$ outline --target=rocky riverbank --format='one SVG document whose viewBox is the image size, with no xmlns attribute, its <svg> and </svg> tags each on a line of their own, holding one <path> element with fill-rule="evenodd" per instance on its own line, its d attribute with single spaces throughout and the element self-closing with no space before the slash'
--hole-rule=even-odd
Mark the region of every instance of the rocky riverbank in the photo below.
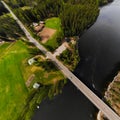
<svg viewBox="0 0 120 120">
<path fill-rule="evenodd" d="M 110 105 L 117 114 L 120 115 L 120 93 L 119 95 L 120 91 L 120 72 L 118 72 L 118 73 L 114 78 L 113 80 L 109 85 L 106 92 L 105 91 L 105 96 L 104 97 L 109 105 Z M 100 120 L 106 120 L 106 118 L 102 113 L 100 110 L 97 116 L 97 119 Z"/>
</svg>

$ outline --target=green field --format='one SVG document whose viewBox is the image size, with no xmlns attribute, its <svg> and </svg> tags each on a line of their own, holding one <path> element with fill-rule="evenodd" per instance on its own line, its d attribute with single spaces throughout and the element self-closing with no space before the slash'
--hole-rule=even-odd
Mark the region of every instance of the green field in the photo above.
<svg viewBox="0 0 120 120">
<path fill-rule="evenodd" d="M 61 22 L 59 18 L 57 17 L 52 17 L 54 18 L 50 18 L 45 21 L 45 26 L 49 28 L 55 29 L 56 31 L 56 32 L 45 44 L 45 45 L 50 51 L 54 51 L 58 46 L 59 48 L 60 43 L 61 45 L 61 40 L 63 37 L 63 31 L 61 26 Z"/>
<path fill-rule="evenodd" d="M 0 57 L 0 70 L 1 68 L 0 77 L 0 111 L 1 115 L 0 116 L 0 120 L 13 120 L 17 119 L 19 115 L 22 111 L 23 108 L 25 104 L 25 99 L 27 98 L 28 92 L 27 88 L 26 88 L 22 74 L 21 67 L 20 69 L 21 63 L 21 61 L 28 56 L 25 45 L 24 47 L 21 42 L 16 42 L 18 43 L 11 44 L 11 46 L 7 44 L 1 46 L 0 48 L 0 50 L 2 46 L 2 51 L 3 51 Z M 4 52 L 3 50 L 4 47 Z"/>
<path fill-rule="evenodd" d="M 45 25 L 46 27 L 58 30 L 61 29 L 61 22 L 59 18 L 57 17 L 52 17 L 54 18 L 50 18 L 45 21 Z"/>
<path fill-rule="evenodd" d="M 60 82 L 59 81 L 64 79 L 64 77 L 59 70 L 55 72 L 55 70 L 49 72 L 44 68 L 39 65 L 40 66 L 33 65 L 29 66 L 27 62 L 27 60 L 33 56 L 33 55 L 30 54 L 28 50 L 28 45 L 27 45 L 23 42 L 19 40 L 13 43 L 6 43 L 0 46 L 0 51 L 2 51 L 0 55 L 0 70 L 1 68 L 0 75 L 0 120 L 15 120 L 20 119 L 20 120 L 24 118 L 24 120 L 29 120 L 34 109 L 36 102 L 38 105 L 38 101 L 42 101 L 43 97 L 52 96 L 56 90 L 56 83 Z M 31 99 L 30 99 L 33 94 L 31 91 L 33 91 L 32 85 L 35 81 L 39 82 L 43 84 L 43 88 L 41 88 L 40 92 L 36 92 L 38 93 Z M 35 78 L 34 79 L 31 83 L 31 87 L 27 88 L 25 83 L 32 74 L 35 74 Z M 52 88 L 52 92 L 50 92 L 51 90 Z"/>
<path fill-rule="evenodd" d="M 3 53 L 6 48 L 11 44 L 9 43 L 3 43 L 5 44 L 0 44 L 0 49 L 1 55 Z"/>
</svg>

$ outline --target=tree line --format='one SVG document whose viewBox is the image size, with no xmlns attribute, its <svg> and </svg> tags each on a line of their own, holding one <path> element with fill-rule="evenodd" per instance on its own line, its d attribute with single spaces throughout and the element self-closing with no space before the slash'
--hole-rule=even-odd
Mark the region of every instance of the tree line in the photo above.
<svg viewBox="0 0 120 120">
<path fill-rule="evenodd" d="M 113 1 L 114 0 L 98 0 L 99 2 L 100 7 L 101 6 Z"/>
<path fill-rule="evenodd" d="M 84 29 L 88 27 L 92 24 L 93 24 L 97 17 L 99 13 L 98 5 L 97 2 L 94 1 L 89 3 L 87 2 L 88 3 L 83 3 L 82 1 L 82 4 L 77 1 L 75 2 L 73 2 L 73 0 L 71 0 L 71 2 L 68 3 L 70 4 L 66 4 L 65 3 L 64 8 L 60 14 L 60 18 L 63 26 L 64 32 L 66 36 L 70 36 L 79 35 Z"/>
<path fill-rule="evenodd" d="M 4 1 L 12 7 L 10 8 L 13 8 L 15 13 L 22 22 L 28 26 L 33 22 L 37 22 L 41 20 L 44 20 L 51 17 L 59 17 L 61 20 L 62 26 L 64 33 L 65 36 L 71 36 L 78 35 L 85 29 L 95 22 L 96 19 L 99 13 L 99 9 L 98 8 L 99 4 L 101 4 L 112 0 L 43 0 L 13 0 L 6 0 Z M 25 6 L 29 6 L 31 8 L 29 9 L 23 9 L 21 8 Z"/>
<path fill-rule="evenodd" d="M 8 12 L 2 4 L 0 2 L 0 16 L 3 15 L 3 14 Z"/>
<path fill-rule="evenodd" d="M 4 15 L 0 16 L 0 37 L 5 38 L 6 38 L 13 39 L 18 38 L 24 35 L 23 31 L 22 31 L 14 19 L 9 15 Z M 7 39 L 3 39 L 5 40 Z"/>
</svg>

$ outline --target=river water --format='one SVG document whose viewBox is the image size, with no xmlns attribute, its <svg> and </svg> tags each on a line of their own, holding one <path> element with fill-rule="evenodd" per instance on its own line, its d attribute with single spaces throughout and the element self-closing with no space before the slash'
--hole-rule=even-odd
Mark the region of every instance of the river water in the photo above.
<svg viewBox="0 0 120 120">
<path fill-rule="evenodd" d="M 97 91 L 96 93 L 103 96 L 103 93 L 105 89 L 108 82 L 112 81 L 113 77 L 114 77 L 118 70 L 120 70 L 120 0 L 113 0 L 115 1 L 101 8 L 99 17 L 98 18 L 94 25 L 87 30 L 81 37 L 78 44 L 78 48 L 81 60 L 76 69 L 74 73 L 88 86 L 90 87 L 92 86 Z M 96 107 L 73 85 L 69 81 L 68 84 L 64 87 L 63 92 L 63 93 L 57 96 L 52 100 L 51 101 L 47 100 L 43 101 L 40 105 L 40 108 L 36 110 L 32 120 L 95 120 L 96 112 L 97 111 Z"/>
</svg>

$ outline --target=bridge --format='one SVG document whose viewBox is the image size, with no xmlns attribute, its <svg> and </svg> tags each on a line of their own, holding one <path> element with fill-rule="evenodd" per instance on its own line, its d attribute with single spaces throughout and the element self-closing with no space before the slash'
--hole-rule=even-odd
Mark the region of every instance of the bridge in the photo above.
<svg viewBox="0 0 120 120">
<path fill-rule="evenodd" d="M 55 58 L 51 52 L 50 52 L 43 46 L 38 42 L 37 41 L 37 40 L 33 38 L 27 30 L 22 23 L 16 16 L 9 7 L 4 1 L 1 1 L 5 7 L 11 14 L 18 24 L 23 31 L 30 42 L 32 43 L 47 56 L 61 71 L 76 87 L 92 102 L 100 111 L 102 111 L 103 114 L 110 120 L 120 120 L 120 117 L 107 105 L 96 95 L 84 84 L 66 67 L 57 59 Z"/>
</svg>

